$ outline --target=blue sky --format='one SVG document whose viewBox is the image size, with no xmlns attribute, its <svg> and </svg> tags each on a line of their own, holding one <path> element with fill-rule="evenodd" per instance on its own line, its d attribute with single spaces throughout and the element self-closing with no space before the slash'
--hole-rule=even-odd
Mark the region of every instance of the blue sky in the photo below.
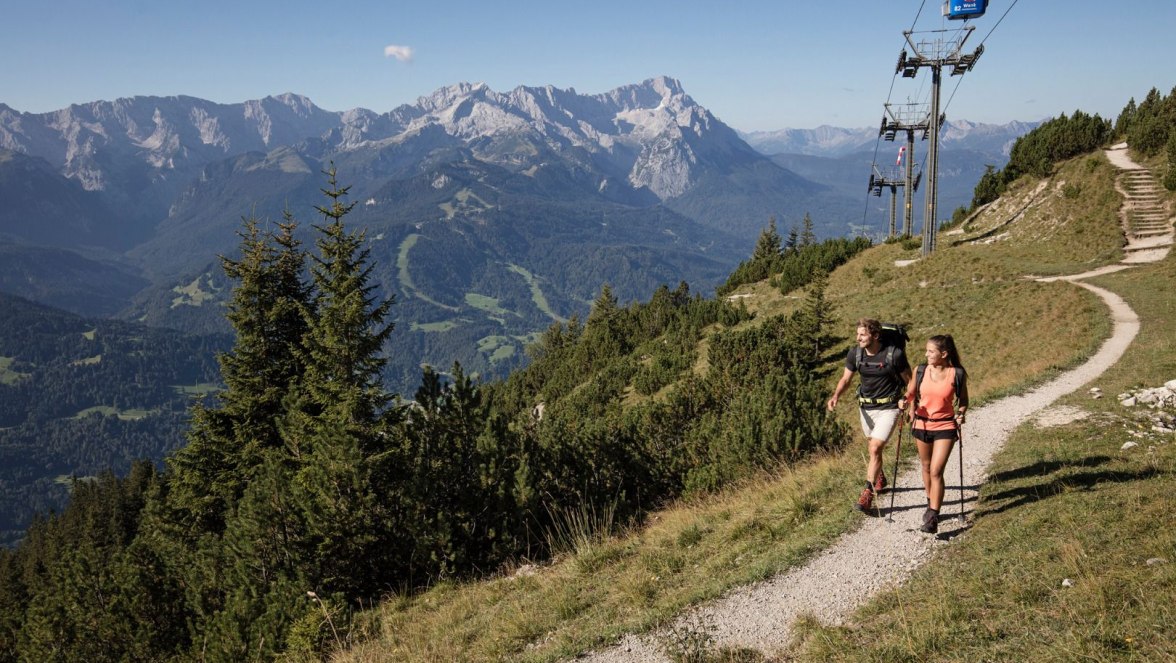
<svg viewBox="0 0 1176 663">
<path fill-rule="evenodd" d="M 878 124 L 884 102 L 927 101 L 927 77 L 894 80 L 893 71 L 906 29 L 930 30 L 960 26 L 939 17 L 941 1 L 862 0 L 795 2 L 748 0 L 740 3 L 597 0 L 591 3 L 484 1 L 417 2 L 222 0 L 138 0 L 37 2 L 0 0 L 6 28 L 0 46 L 0 101 L 19 111 L 45 112 L 76 103 L 140 95 L 190 95 L 228 104 L 285 92 L 301 93 L 328 111 L 363 107 L 382 113 L 456 81 L 482 82 L 501 92 L 520 85 L 570 87 L 582 93 L 598 93 L 663 74 L 677 78 L 692 97 L 730 125 L 743 131 Z M 1176 4 L 1168 0 L 1096 1 L 993 0 L 964 50 L 970 52 L 986 35 L 985 52 L 975 70 L 960 79 L 944 77 L 948 118 L 990 122 L 1041 119 L 1077 109 L 1114 118 L 1129 98 L 1141 99 L 1152 86 L 1166 93 L 1176 84 Z"/>
</svg>

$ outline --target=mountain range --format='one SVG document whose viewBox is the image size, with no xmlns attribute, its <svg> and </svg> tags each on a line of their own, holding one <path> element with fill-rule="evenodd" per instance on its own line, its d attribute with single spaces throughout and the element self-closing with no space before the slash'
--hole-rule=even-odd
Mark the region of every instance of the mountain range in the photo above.
<svg viewBox="0 0 1176 663">
<path fill-rule="evenodd" d="M 624 301 L 646 298 L 658 285 L 685 281 L 707 293 L 744 257 L 771 216 L 786 228 L 810 213 L 819 237 L 878 231 L 882 221 L 862 218 L 862 199 L 877 131 L 831 128 L 740 135 L 691 98 L 674 78 L 658 77 L 593 96 L 549 87 L 519 87 L 501 94 L 482 84 L 459 83 L 383 114 L 363 109 L 327 112 L 300 95 L 285 94 L 233 105 L 189 97 L 137 97 L 80 104 L 49 113 L 23 113 L 0 104 L 0 247 L 0 290 L 84 315 L 113 316 L 188 331 L 224 331 L 221 303 L 228 292 L 216 256 L 233 254 L 243 215 L 275 220 L 287 209 L 305 226 L 316 221 L 324 170 L 333 165 L 356 206 L 347 222 L 364 229 L 383 294 L 397 299 L 391 384 L 411 390 L 422 362 L 446 368 L 454 360 L 481 374 L 500 374 L 521 363 L 525 342 L 551 322 L 584 313 L 605 282 Z M 1032 126 L 1018 123 L 999 127 L 957 122 L 944 133 L 940 209 L 966 203 L 986 163 L 1001 165 L 1013 140 Z"/>
</svg>

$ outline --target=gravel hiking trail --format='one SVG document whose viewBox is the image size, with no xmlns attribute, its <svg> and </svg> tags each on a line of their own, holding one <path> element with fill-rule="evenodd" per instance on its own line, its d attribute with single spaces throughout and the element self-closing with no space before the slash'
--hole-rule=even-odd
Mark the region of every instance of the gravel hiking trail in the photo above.
<svg viewBox="0 0 1176 663">
<path fill-rule="evenodd" d="M 1040 280 L 1065 280 L 1094 293 L 1106 303 L 1114 323 L 1111 337 L 1083 364 L 1030 391 L 993 402 L 969 412 L 962 443 L 957 445 L 948 461 L 945 476 L 947 487 L 937 536 L 917 531 L 926 504 L 918 465 L 908 465 L 896 481 L 893 512 L 890 508 L 891 493 L 884 491 L 877 500 L 879 517 L 865 517 L 860 527 L 844 535 L 804 565 L 755 584 L 737 588 L 718 599 L 686 611 L 674 624 L 679 628 L 705 628 L 715 647 L 748 648 L 773 656 L 789 645 L 793 620 L 807 613 L 828 624 L 841 624 L 859 607 L 885 588 L 899 584 L 941 548 L 967 532 L 970 514 L 991 461 L 1017 426 L 1042 412 L 1059 398 L 1086 386 L 1119 360 L 1139 331 L 1139 320 L 1133 310 L 1115 293 L 1084 283 L 1083 279 L 1163 259 L 1172 241 L 1172 219 L 1164 213 L 1166 233 L 1154 236 L 1149 213 L 1146 238 L 1140 226 L 1132 227 L 1133 210 L 1151 206 L 1151 189 L 1122 183 L 1135 181 L 1145 169 L 1130 160 L 1124 143 L 1107 150 L 1105 155 L 1120 172 L 1117 185 L 1125 200 L 1119 219 L 1128 241 L 1124 262 L 1081 274 Z M 576 658 L 595 663 L 661 663 L 669 661 L 661 646 L 666 630 L 649 634 L 624 636 L 617 645 Z M 963 506 L 960 502 L 959 454 L 963 453 Z M 855 496 L 845 495 L 847 510 Z M 908 432 L 901 443 L 912 444 Z"/>
</svg>

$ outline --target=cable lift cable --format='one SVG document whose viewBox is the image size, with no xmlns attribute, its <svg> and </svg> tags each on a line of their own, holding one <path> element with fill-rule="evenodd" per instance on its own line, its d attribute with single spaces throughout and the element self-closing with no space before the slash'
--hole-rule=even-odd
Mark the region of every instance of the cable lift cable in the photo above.
<svg viewBox="0 0 1176 663">
<path fill-rule="evenodd" d="M 876 139 L 874 154 L 872 158 L 871 173 L 877 166 L 877 158 L 880 147 L 881 139 L 881 133 Z M 865 199 L 862 220 L 862 225 L 864 226 L 868 214 L 870 193 L 868 189 Z M 914 18 L 911 27 L 912 32 L 926 4 L 926 0 L 922 0 Z M 891 100 L 895 83 L 898 77 L 898 70 L 893 76 L 887 96 L 886 104 L 889 104 Z"/>
<path fill-rule="evenodd" d="M 1014 6 L 1017 4 L 1018 0 L 1014 0 L 1009 6 L 1001 17 L 985 37 L 981 40 L 980 45 L 983 45 L 989 37 L 1001 23 Z"/>
<path fill-rule="evenodd" d="M 981 41 L 978 47 L 982 48 L 984 44 L 1009 13 L 1019 0 L 1013 0 L 997 22 Z M 952 99 L 954 99 L 955 94 L 963 80 L 962 76 L 958 81 L 942 111 L 946 114 L 946 109 L 950 106 Z"/>
</svg>

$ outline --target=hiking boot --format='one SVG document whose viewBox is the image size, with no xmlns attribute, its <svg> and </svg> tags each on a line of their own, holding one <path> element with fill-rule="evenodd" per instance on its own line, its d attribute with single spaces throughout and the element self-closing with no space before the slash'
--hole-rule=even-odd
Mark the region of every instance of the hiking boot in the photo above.
<svg viewBox="0 0 1176 663">
<path fill-rule="evenodd" d="M 884 472 L 880 469 L 873 484 L 874 493 L 879 493 L 887 487 L 887 480 Z"/>
<path fill-rule="evenodd" d="M 938 530 L 938 524 L 939 516 L 938 512 L 930 509 L 928 509 L 924 517 L 924 524 L 919 528 L 921 532 L 935 534 Z"/>
<path fill-rule="evenodd" d="M 871 486 L 867 485 L 863 490 L 859 498 L 855 504 L 855 508 L 860 511 L 868 514 L 873 512 L 873 502 L 874 492 Z"/>
</svg>

